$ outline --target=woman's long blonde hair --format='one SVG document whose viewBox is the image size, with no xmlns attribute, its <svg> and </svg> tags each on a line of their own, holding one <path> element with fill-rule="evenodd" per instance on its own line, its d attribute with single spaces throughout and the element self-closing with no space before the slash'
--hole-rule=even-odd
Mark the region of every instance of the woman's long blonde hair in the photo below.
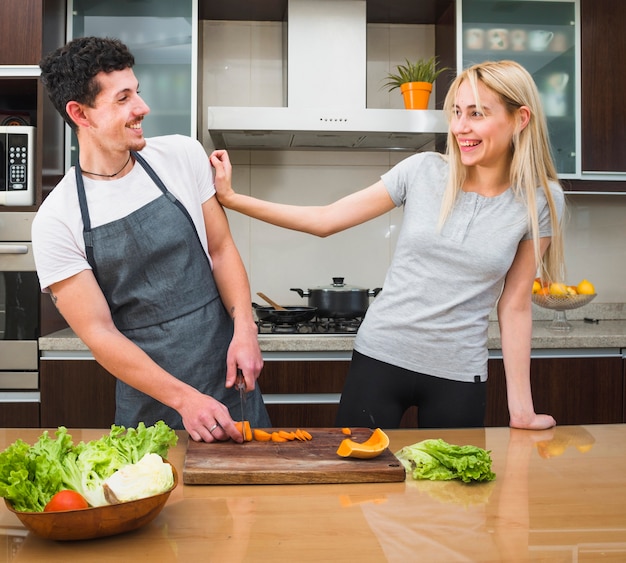
<svg viewBox="0 0 626 563">
<path fill-rule="evenodd" d="M 446 96 L 444 109 L 450 121 L 454 111 L 459 87 L 464 81 L 468 81 L 473 90 L 480 110 L 478 83 L 482 84 L 497 94 L 511 115 L 522 106 L 528 107 L 531 115 L 527 127 L 516 131 L 511 142 L 512 159 L 510 169 L 510 184 L 514 193 L 526 203 L 528 211 L 528 221 L 531 229 L 538 272 L 542 278 L 552 281 L 565 281 L 562 229 L 548 182 L 558 182 L 557 172 L 552 159 L 545 117 L 535 83 L 530 74 L 518 63 L 511 61 L 499 61 L 476 64 L 464 70 L 453 82 Z M 453 132 L 449 129 L 447 141 L 447 151 L 450 173 L 442 204 L 440 219 L 440 227 L 450 214 L 466 177 L 466 169 L 461 160 L 461 154 Z M 551 243 L 542 258 L 539 243 L 539 233 L 536 194 L 538 187 L 542 187 L 549 205 L 552 231 Z"/>
</svg>

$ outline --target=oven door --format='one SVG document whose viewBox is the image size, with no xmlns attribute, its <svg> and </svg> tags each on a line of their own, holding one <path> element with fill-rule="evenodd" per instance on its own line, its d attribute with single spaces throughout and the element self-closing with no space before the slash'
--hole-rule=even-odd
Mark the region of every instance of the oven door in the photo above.
<svg viewBox="0 0 626 563">
<path fill-rule="evenodd" d="M 38 341 L 40 334 L 40 315 L 39 310 L 40 292 L 30 240 L 30 226 L 34 213 L 0 213 L 0 403 L 39 402 Z"/>
</svg>

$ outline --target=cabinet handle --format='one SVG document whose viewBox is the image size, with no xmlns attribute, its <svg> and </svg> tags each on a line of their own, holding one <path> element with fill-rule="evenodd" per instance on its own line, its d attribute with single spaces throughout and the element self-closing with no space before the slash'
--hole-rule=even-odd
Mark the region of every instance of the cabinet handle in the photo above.
<svg viewBox="0 0 626 563">
<path fill-rule="evenodd" d="M 2 244 L 0 247 L 0 254 L 28 254 L 28 245 L 12 244 Z"/>
</svg>

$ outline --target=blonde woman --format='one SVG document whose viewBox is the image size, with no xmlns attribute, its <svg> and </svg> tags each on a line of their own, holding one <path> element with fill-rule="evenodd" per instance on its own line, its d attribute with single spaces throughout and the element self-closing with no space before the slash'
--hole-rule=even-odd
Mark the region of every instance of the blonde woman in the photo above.
<svg viewBox="0 0 626 563">
<path fill-rule="evenodd" d="M 551 415 L 535 413 L 530 385 L 531 315 L 531 288 L 538 271 L 549 279 L 561 279 L 563 260 L 560 220 L 564 209 L 564 197 L 550 153 L 546 124 L 535 83 L 527 71 L 515 62 L 503 61 L 478 64 L 460 73 L 451 86 L 443 106 L 449 118 L 448 155 L 429 152 L 412 155 L 383 175 L 377 183 L 326 206 L 302 207 L 271 203 L 235 193 L 231 187 L 231 166 L 226 151 L 215 151 L 210 158 L 215 169 L 218 198 L 224 206 L 272 224 L 325 237 L 402 206 L 405 212 L 396 250 L 381 293 L 371 305 L 355 338 L 353 357 L 336 420 L 337 426 L 397 427 L 406 409 L 416 404 L 419 427 L 475 427 L 484 425 L 488 355 L 487 337 L 489 313 L 497 303 L 506 378 L 510 427 L 542 430 L 557 424 Z M 439 290 L 445 280 L 446 292 Z"/>
</svg>

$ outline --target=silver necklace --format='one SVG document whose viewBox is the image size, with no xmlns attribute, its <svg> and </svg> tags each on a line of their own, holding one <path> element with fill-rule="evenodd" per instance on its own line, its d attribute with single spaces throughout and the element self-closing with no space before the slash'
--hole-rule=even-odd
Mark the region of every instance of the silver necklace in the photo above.
<svg viewBox="0 0 626 563">
<path fill-rule="evenodd" d="M 81 168 L 83 174 L 87 174 L 97 176 L 99 177 L 112 178 L 116 176 L 122 172 L 128 164 L 130 160 L 132 155 L 130 151 L 129 150 L 129 155 L 127 160 L 120 170 L 112 174 L 101 174 L 87 171 Z"/>
</svg>

